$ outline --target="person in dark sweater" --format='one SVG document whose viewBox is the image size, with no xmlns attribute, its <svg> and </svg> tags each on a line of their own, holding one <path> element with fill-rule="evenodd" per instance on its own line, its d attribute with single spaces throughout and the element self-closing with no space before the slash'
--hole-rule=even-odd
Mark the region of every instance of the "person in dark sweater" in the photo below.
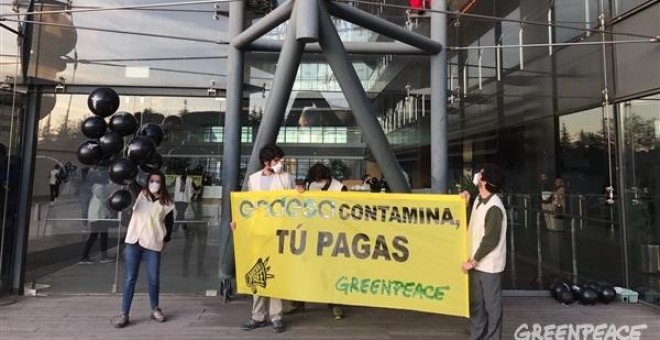
<svg viewBox="0 0 660 340">
<path fill-rule="evenodd" d="M 470 258 L 462 264 L 462 270 L 469 273 L 470 281 L 470 307 L 471 339 L 500 339 L 502 328 L 502 308 L 501 277 L 506 264 L 506 233 L 507 223 L 506 212 L 501 199 L 497 194 L 501 191 L 504 183 L 503 171 L 497 165 L 487 164 L 475 177 L 475 184 L 479 193 L 473 204 L 468 230 L 468 237 L 471 241 Z M 469 201 L 469 193 L 463 191 L 462 196 Z"/>
</svg>

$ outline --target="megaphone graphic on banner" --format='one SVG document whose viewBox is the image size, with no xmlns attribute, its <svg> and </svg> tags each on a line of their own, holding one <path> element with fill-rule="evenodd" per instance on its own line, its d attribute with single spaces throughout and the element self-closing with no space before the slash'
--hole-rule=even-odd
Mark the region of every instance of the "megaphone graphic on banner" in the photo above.
<svg viewBox="0 0 660 340">
<path fill-rule="evenodd" d="M 257 293 L 257 286 L 264 288 L 266 288 L 268 279 L 274 278 L 274 275 L 268 273 L 271 269 L 268 265 L 269 257 L 265 259 L 265 261 L 259 258 L 255 264 L 248 272 L 245 276 L 246 285 L 250 287 L 254 295 Z"/>
</svg>

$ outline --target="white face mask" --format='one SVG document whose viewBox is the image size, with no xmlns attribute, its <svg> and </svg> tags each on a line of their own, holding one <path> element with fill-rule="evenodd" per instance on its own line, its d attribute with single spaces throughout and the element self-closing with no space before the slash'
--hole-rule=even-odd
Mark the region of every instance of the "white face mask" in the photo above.
<svg viewBox="0 0 660 340">
<path fill-rule="evenodd" d="M 480 180 L 481 182 L 481 173 L 479 172 L 480 173 L 476 173 L 473 178 L 473 183 L 477 188 L 479 185 Z"/>
<path fill-rule="evenodd" d="M 309 190 L 322 190 L 327 184 L 327 182 L 325 181 L 321 181 L 319 182 L 314 182 L 310 183 L 309 188 Z"/>
<path fill-rule="evenodd" d="M 277 164 L 271 167 L 272 171 L 277 174 L 282 173 L 284 166 L 283 164 L 278 162 L 279 163 L 275 163 Z"/>
<path fill-rule="evenodd" d="M 151 182 L 148 184 L 148 188 L 151 193 L 154 194 L 154 195 L 159 193 L 161 187 L 161 183 Z"/>
</svg>

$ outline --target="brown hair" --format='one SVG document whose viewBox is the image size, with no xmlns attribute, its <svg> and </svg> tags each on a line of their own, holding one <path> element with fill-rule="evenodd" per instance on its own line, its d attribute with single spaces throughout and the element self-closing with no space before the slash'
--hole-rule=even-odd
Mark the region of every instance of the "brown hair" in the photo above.
<svg viewBox="0 0 660 340">
<path fill-rule="evenodd" d="M 167 189 L 165 181 L 165 175 L 161 172 L 157 171 L 151 173 L 148 175 L 145 188 L 143 188 L 142 193 L 146 196 L 154 198 L 154 195 L 148 190 L 149 181 L 152 176 L 158 176 L 161 181 L 161 185 L 159 195 L 160 196 L 159 200 L 162 205 L 166 206 L 172 204 L 172 199 Z"/>
</svg>

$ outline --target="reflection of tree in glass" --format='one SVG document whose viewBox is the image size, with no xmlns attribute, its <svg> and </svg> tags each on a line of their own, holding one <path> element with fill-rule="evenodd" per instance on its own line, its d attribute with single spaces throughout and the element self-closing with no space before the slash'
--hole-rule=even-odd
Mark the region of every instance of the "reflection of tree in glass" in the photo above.
<svg viewBox="0 0 660 340">
<path fill-rule="evenodd" d="M 632 146 L 634 151 L 649 151 L 660 146 L 660 140 L 655 137 L 654 120 L 652 119 L 644 120 L 641 116 L 633 115 L 632 116 L 626 125 L 626 136 L 628 136 L 626 143 L 630 146 Z"/>
</svg>

